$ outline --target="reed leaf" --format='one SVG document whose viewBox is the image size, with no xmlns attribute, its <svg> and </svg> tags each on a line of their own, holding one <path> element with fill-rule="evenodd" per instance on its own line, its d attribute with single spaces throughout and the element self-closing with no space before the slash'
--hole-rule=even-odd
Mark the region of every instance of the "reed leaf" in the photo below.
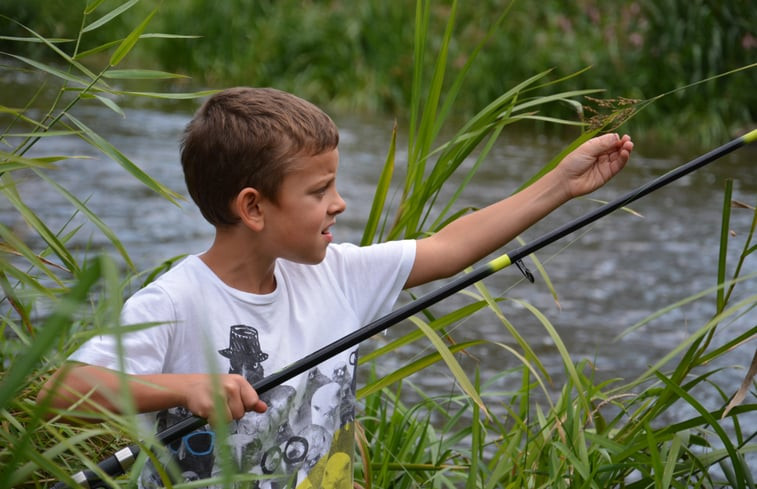
<svg viewBox="0 0 757 489">
<path fill-rule="evenodd" d="M 383 346 L 361 355 L 359 364 L 369 363 L 378 359 L 382 356 L 391 353 L 404 346 L 408 345 L 425 337 L 424 333 L 419 330 L 415 330 L 398 338 Z M 435 331 L 440 330 L 457 322 L 466 319 L 471 315 L 487 306 L 488 303 L 484 301 L 477 301 L 477 302 L 461 307 L 441 317 L 433 319 L 428 325 Z"/>
<path fill-rule="evenodd" d="M 46 182 L 71 203 L 76 210 L 85 216 L 109 239 L 111 243 L 119 253 L 129 268 L 135 270 L 136 268 L 127 251 L 120 240 L 116 235 L 102 220 L 74 195 L 42 172 L 36 171 L 36 175 L 41 179 Z"/>
<path fill-rule="evenodd" d="M 371 395 L 392 384 L 402 380 L 411 375 L 421 371 L 431 365 L 443 360 L 442 354 L 438 351 L 412 362 L 384 377 L 358 390 L 357 395 L 359 399 Z M 484 343 L 483 339 L 455 344 L 444 348 L 451 353 L 455 353 L 480 344 Z"/>
<path fill-rule="evenodd" d="M 694 332 L 685 340 L 681 344 L 677 345 L 659 360 L 652 365 L 635 380 L 631 382 L 628 386 L 633 386 L 645 381 L 661 370 L 662 367 L 670 362 L 682 352 L 688 348 L 697 345 L 697 341 L 701 339 L 722 321 L 745 307 L 753 306 L 757 298 L 757 294 L 753 294 L 743 299 L 715 316 L 703 326 Z M 682 363 L 683 366 L 689 367 L 691 366 Z"/>
<path fill-rule="evenodd" d="M 5 408 L 14 397 L 17 392 L 26 381 L 26 375 L 35 368 L 37 364 L 49 349 L 52 343 L 70 328 L 74 315 L 80 306 L 87 300 L 91 289 L 100 277 L 100 262 L 96 260 L 78 274 L 78 282 L 71 287 L 69 293 L 61 299 L 55 310 L 43 324 L 34 342 L 22 357 L 17 358 L 14 369 L 5 375 L 0 386 L 0 408 Z"/>
<path fill-rule="evenodd" d="M 718 283 L 716 302 L 716 307 L 718 312 L 722 311 L 725 304 L 725 288 L 723 285 L 725 280 L 728 243 L 729 239 L 728 237 L 730 228 L 731 205 L 733 185 L 733 180 L 726 180 L 723 201 L 720 241 L 720 250 L 718 260 L 717 285 Z"/>
<path fill-rule="evenodd" d="M 522 350 L 527 361 L 534 364 L 539 371 L 545 378 L 549 379 L 549 375 L 546 369 L 523 336 L 519 333 L 517 329 L 505 316 L 502 312 L 500 307 L 495 303 L 497 302 L 482 283 L 477 283 L 475 286 L 492 311 L 504 326 Z"/>
<path fill-rule="evenodd" d="M 70 113 L 65 115 L 81 130 L 81 137 L 92 146 L 111 158 L 120 165 L 138 180 L 155 192 L 173 203 L 178 205 L 178 201 L 183 198 L 181 195 L 171 190 L 155 180 L 143 171 L 128 158 L 110 143 Z"/>
<path fill-rule="evenodd" d="M 395 123 L 393 127 L 388 153 L 379 178 L 372 203 L 370 212 L 366 223 L 364 229 L 360 244 L 365 245 L 371 244 L 376 236 L 388 193 L 390 189 L 395 165 L 397 134 L 397 124 Z"/>
<path fill-rule="evenodd" d="M 65 156 L 52 156 L 37 158 L 27 158 L 0 151 L 0 174 L 17 170 L 34 168 L 49 169 L 54 169 L 54 163 L 70 158 Z"/>
<path fill-rule="evenodd" d="M 119 105 L 114 101 L 109 98 L 98 95 L 94 95 L 95 100 L 96 99 L 106 107 L 110 109 L 114 112 L 122 117 L 126 117 L 126 115 Z M 82 98 L 88 98 L 88 94 L 84 94 Z"/>
<path fill-rule="evenodd" d="M 157 7 L 124 39 L 116 49 L 110 58 L 109 63 L 109 67 L 115 67 L 123 60 L 134 47 L 140 39 L 141 35 L 157 11 Z"/>
<path fill-rule="evenodd" d="M 6 178 L 6 184 L 0 189 L 6 198 L 14 207 L 29 226 L 39 235 L 58 257 L 66 269 L 76 272 L 79 267 L 77 262 L 64 244 L 48 227 L 40 217 L 30 208 L 25 204 L 16 190 L 14 185 L 10 184 Z M 20 241 L 15 241 L 14 246 L 17 250 L 22 250 L 26 248 Z M 24 256 L 34 263 L 35 258 L 29 253 L 24 253 Z M 6 235 L 5 238 L 8 242 L 12 242 L 12 237 Z"/>
<path fill-rule="evenodd" d="M 89 86 L 90 80 L 76 76 L 67 71 L 62 70 L 50 65 L 45 64 L 29 58 L 11 53 L 1 53 L 22 62 L 38 70 L 49 74 L 64 81 L 85 87 Z"/>
<path fill-rule="evenodd" d="M 113 69 L 106 71 L 103 75 L 103 77 L 108 79 L 131 80 L 154 80 L 177 79 L 185 79 L 190 77 L 180 74 L 157 70 L 139 69 Z"/>
<path fill-rule="evenodd" d="M 664 382 L 666 386 L 672 390 L 681 398 L 698 411 L 712 429 L 717 433 L 719 440 L 724 446 L 729 455 L 729 460 L 734 464 L 733 468 L 736 474 L 736 487 L 740 488 L 744 488 L 745 474 L 749 470 L 742 463 L 742 459 L 738 456 L 729 436 L 719 424 L 717 419 L 694 398 L 689 393 L 682 389 L 663 374 L 658 371 L 655 374 L 657 378 Z"/>
<path fill-rule="evenodd" d="M 208 96 L 218 92 L 218 90 L 204 90 L 193 92 L 152 92 L 136 91 L 114 90 L 109 90 L 109 93 L 117 95 L 132 96 L 158 99 L 173 100 L 190 100 Z"/>
<path fill-rule="evenodd" d="M 416 318 L 409 318 L 426 336 L 431 342 L 439 353 L 450 371 L 459 384 L 461 389 L 471 398 L 488 417 L 489 413 L 485 405 L 460 365 L 456 360 L 447 346 L 444 342 L 427 323 Z"/>
<path fill-rule="evenodd" d="M 81 33 L 86 33 L 95 30 L 113 20 L 138 3 L 138 0 L 129 0 L 96 20 L 85 26 L 81 29 Z M 94 8 L 89 8 L 85 11 L 88 15 L 94 12 Z"/>
<path fill-rule="evenodd" d="M 63 60 L 64 64 L 70 68 L 76 69 L 79 72 L 83 73 L 90 81 L 97 81 L 98 77 L 88 68 L 62 50 L 54 43 L 48 41 L 48 39 L 38 33 L 34 30 L 12 19 L 2 16 L 6 19 L 24 29 L 38 39 Z M 44 64 L 40 63 L 40 67 L 36 67 L 44 72 L 49 72 L 51 68 Z"/>
</svg>

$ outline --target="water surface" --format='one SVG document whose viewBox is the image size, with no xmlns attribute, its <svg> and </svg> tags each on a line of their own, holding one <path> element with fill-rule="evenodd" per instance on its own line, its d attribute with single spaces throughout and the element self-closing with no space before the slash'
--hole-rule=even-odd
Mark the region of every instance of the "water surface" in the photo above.
<svg viewBox="0 0 757 489">
<path fill-rule="evenodd" d="M 640 320 L 668 306 L 715 285 L 724 181 L 734 179 L 734 199 L 753 205 L 757 202 L 757 173 L 754 169 L 755 148 L 744 148 L 632 204 L 637 215 L 621 210 L 537 253 L 557 293 L 557 302 L 541 277 L 533 284 L 526 282 L 514 266 L 484 280 L 493 295 L 528 301 L 539 309 L 555 327 L 574 359 L 590 359 L 600 378 L 632 379 L 707 322 L 714 312 L 714 296 L 679 307 L 626 336 L 617 337 Z M 33 154 L 68 154 L 88 157 L 60 163 L 60 168 L 48 174 L 79 197 L 118 234 L 139 269 L 150 268 L 175 255 L 200 252 L 211 243 L 212 231 L 188 198 L 177 206 L 157 196 L 115 164 L 84 143 L 72 138 L 48 138 L 34 149 Z M 157 180 L 186 197 L 178 156 L 179 137 L 193 110 L 129 109 L 125 118 L 97 106 L 79 108 L 79 116 Z M 386 154 L 393 123 L 391 119 L 334 116 L 341 130 L 341 163 L 338 184 L 348 206 L 333 230 L 336 240 L 358 242 L 367 216 L 374 188 Z M 570 142 L 527 132 L 512 132 L 504 135 L 458 205 L 482 206 L 508 195 Z M 618 177 L 591 197 L 609 201 L 697 156 L 638 144 L 631 163 Z M 556 347 L 537 318 L 516 301 L 503 301 L 502 312 L 529 342 L 554 378 L 554 390 L 560 390 L 562 366 Z M 55 230 L 69 221 L 72 210 L 61 196 L 35 178 L 22 178 L 18 188 L 26 200 Z M 484 380 L 494 379 L 492 389 L 517 387 L 518 375 L 496 378 L 499 373 L 519 363 L 498 346 L 476 348 L 463 364 L 472 371 L 479 364 Z M 458 340 L 478 338 L 514 345 L 512 338 L 493 313 L 486 310 L 452 327 Z M 580 199 L 567 204 L 522 235 L 527 242 L 599 205 L 594 200 Z M 734 208 L 731 225 L 730 270 L 750 227 L 752 212 Z M 390 373 L 398 367 L 433 350 L 425 341 L 383 359 L 378 372 Z M 452 378 L 443 367 L 411 379 L 430 391 L 448 392 Z M 86 224 L 72 244 L 87 250 L 106 245 L 106 240 L 78 216 L 68 225 Z M 755 347 L 752 341 L 723 357 L 724 365 L 748 365 Z M 723 326 L 731 336 L 755 327 L 757 320 L 754 310 Z M 736 391 L 744 370 L 725 370 L 717 379 L 727 394 Z M 3 201 L 0 205 L 1 221 L 23 235 L 25 226 Z M 470 300 L 461 294 L 433 307 L 438 315 Z M 366 350 L 400 335 L 410 327 L 404 324 L 365 346 Z M 754 279 L 742 287 L 741 297 L 755 292 Z M 755 273 L 755 256 L 745 263 L 745 273 Z M 703 392 L 710 404 L 718 405 L 711 393 Z M 398 156 L 399 174 L 404 156 L 401 150 Z M 432 284 L 415 292 L 427 291 L 440 284 Z M 511 243 L 502 252 L 518 247 Z"/>
</svg>

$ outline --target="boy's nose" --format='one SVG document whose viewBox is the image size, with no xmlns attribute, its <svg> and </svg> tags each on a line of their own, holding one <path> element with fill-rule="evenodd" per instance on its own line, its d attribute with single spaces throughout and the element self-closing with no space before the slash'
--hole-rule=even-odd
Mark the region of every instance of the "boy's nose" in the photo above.
<svg viewBox="0 0 757 489">
<path fill-rule="evenodd" d="M 346 203 L 338 192 L 336 192 L 335 198 L 331 205 L 329 210 L 330 214 L 334 215 L 342 213 L 346 208 Z"/>
</svg>

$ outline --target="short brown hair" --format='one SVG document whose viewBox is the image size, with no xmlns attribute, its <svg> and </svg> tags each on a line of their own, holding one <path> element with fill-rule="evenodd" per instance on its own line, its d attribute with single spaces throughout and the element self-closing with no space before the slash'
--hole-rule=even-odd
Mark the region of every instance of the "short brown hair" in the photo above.
<svg viewBox="0 0 757 489">
<path fill-rule="evenodd" d="M 339 138 L 337 127 L 329 116 L 313 104 L 286 92 L 270 88 L 235 87 L 215 94 L 203 104 L 186 127 L 181 145 L 181 161 L 188 191 L 205 218 L 215 226 L 234 225 L 239 219 L 231 210 L 231 202 L 243 188 L 253 187 L 265 197 L 275 201 L 282 179 L 290 171 L 293 158 L 300 156 L 314 156 L 337 147 Z"/>
</svg>

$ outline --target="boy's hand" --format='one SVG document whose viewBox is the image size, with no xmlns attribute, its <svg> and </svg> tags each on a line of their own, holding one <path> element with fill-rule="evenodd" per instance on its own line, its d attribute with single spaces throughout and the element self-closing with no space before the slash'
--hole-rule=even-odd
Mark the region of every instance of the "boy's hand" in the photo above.
<svg viewBox="0 0 757 489">
<path fill-rule="evenodd" d="M 267 407 L 250 384 L 243 376 L 235 374 L 224 374 L 215 379 L 206 374 L 188 374 L 182 389 L 182 395 L 184 399 L 183 405 L 194 414 L 203 418 L 209 419 L 211 422 L 237 420 L 243 417 L 246 412 L 253 411 L 260 413 L 265 412 Z M 219 391 L 225 395 L 225 419 L 218 419 L 214 403 L 215 397 Z"/>
<path fill-rule="evenodd" d="M 574 197 L 591 192 L 604 184 L 624 167 L 634 146 L 629 136 L 620 137 L 616 134 L 607 134 L 587 141 L 570 153 L 549 173 L 521 191 L 498 202 L 456 219 L 435 234 L 417 241 L 415 259 L 412 269 L 405 284 L 406 288 L 412 287 L 452 275 L 473 264 L 504 245 L 559 206 Z"/>
<path fill-rule="evenodd" d="M 623 168 L 627 162 L 633 149 L 633 143 L 628 135 L 620 137 L 616 134 L 606 134 L 588 140 L 566 156 L 556 168 L 555 171 L 560 172 L 569 198 L 580 196 L 591 192 L 602 186 Z"/>
</svg>

